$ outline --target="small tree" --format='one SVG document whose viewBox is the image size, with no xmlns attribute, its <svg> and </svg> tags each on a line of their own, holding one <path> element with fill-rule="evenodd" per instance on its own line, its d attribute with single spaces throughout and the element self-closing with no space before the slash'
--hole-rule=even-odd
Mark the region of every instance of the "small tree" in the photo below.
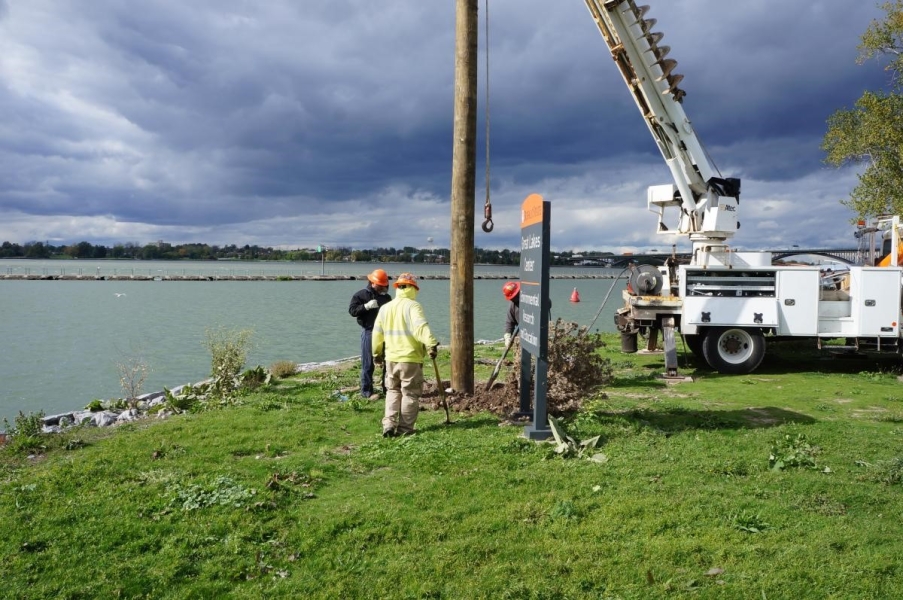
<svg viewBox="0 0 903 600">
<path fill-rule="evenodd" d="M 137 401 L 137 397 L 141 394 L 142 387 L 150 371 L 148 365 L 141 356 L 131 356 L 122 360 L 116 364 L 120 379 L 120 384 L 128 404 L 133 407 Z"/>
</svg>

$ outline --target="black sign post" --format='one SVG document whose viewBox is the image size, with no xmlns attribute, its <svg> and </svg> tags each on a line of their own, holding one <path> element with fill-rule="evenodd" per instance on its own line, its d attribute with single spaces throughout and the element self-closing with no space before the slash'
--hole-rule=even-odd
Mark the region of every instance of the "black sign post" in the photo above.
<svg viewBox="0 0 903 600">
<path fill-rule="evenodd" d="M 533 398 L 533 422 L 525 428 L 525 436 L 531 439 L 548 439 L 552 434 L 548 422 L 547 401 L 549 290 L 550 203 L 537 194 L 530 194 L 522 204 L 519 314 L 519 335 L 521 344 L 520 413 L 529 413 L 530 400 L 532 356 L 536 356 L 535 382 Z"/>
</svg>

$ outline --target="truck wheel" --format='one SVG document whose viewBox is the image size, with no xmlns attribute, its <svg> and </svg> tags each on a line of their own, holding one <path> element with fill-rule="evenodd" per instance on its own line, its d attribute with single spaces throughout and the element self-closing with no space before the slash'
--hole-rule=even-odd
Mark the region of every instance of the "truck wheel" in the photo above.
<svg viewBox="0 0 903 600">
<path fill-rule="evenodd" d="M 765 347 L 765 341 L 761 331 L 749 329 L 735 328 L 714 328 L 708 331 L 703 341 L 703 350 L 704 358 L 713 369 L 723 374 L 747 374 L 753 372 L 760 364 L 764 357 Z"/>
<path fill-rule="evenodd" d="M 686 346 L 695 357 L 704 359 L 703 345 L 705 338 L 704 334 L 697 334 L 693 335 L 683 335 Z"/>
</svg>

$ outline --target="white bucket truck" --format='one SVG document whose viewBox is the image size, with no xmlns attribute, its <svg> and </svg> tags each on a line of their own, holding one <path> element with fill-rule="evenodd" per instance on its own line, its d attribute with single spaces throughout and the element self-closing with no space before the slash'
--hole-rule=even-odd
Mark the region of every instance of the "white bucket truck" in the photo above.
<svg viewBox="0 0 903 600">
<path fill-rule="evenodd" d="M 883 256 L 877 264 L 850 266 L 848 270 L 825 274 L 819 265 L 776 265 L 768 252 L 733 252 L 726 243 L 739 226 L 740 179 L 722 177 L 704 150 L 681 106 L 685 92 L 677 86 L 684 77 L 675 73 L 676 61 L 667 57 L 671 48 L 660 44 L 663 34 L 651 30 L 656 21 L 645 17 L 649 6 L 637 6 L 633 0 L 585 0 L 637 105 L 670 170 L 675 183 L 648 188 L 647 207 L 658 216 L 658 233 L 686 235 L 692 243 L 692 257 L 689 265 L 670 261 L 666 270 L 644 265 L 632 270 L 624 296 L 625 304 L 615 316 L 618 328 L 628 341 L 640 331 L 663 332 L 667 374 L 677 376 L 676 332 L 682 335 L 688 348 L 720 373 L 743 374 L 753 372 L 763 360 L 767 341 L 803 337 L 812 339 L 820 348 L 826 340 L 844 340 L 838 348 L 899 353 L 901 349 L 901 233 L 899 217 L 881 218 L 872 229 L 881 235 Z"/>
</svg>

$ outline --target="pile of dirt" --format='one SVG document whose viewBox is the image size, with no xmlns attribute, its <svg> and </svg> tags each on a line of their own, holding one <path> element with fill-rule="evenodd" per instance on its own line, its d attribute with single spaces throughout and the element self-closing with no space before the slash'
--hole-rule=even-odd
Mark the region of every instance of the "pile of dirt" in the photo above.
<svg viewBox="0 0 903 600">
<path fill-rule="evenodd" d="M 476 381 L 474 394 L 456 393 L 446 393 L 446 399 L 450 411 L 468 414 L 488 412 L 501 417 L 507 417 L 519 408 L 519 400 L 506 391 L 507 386 L 502 383 L 495 383 L 491 390 L 485 390 L 485 381 Z M 422 397 L 422 402 L 429 405 L 433 410 L 444 410 L 439 392 L 434 383 L 425 388 Z M 449 382 L 443 382 L 447 390 Z"/>
<path fill-rule="evenodd" d="M 547 386 L 547 402 L 548 414 L 554 416 L 564 416 L 580 409 L 583 399 L 592 391 L 611 381 L 612 369 L 609 361 L 602 358 L 597 351 L 604 343 L 598 334 L 589 334 L 585 327 L 559 319 L 551 324 L 549 335 Z M 449 409 L 464 413 L 489 412 L 503 418 L 509 418 L 520 408 L 520 346 L 518 342 L 510 355 L 511 359 L 505 361 L 506 375 L 504 383 L 496 382 L 489 391 L 485 389 L 485 382 L 476 382 L 474 394 L 449 393 L 447 399 Z M 443 410 L 438 389 L 432 382 L 425 388 L 423 398 L 435 408 Z M 442 383 L 448 389 L 447 381 Z M 533 392 L 532 386 L 530 392 L 531 399 Z"/>
</svg>

